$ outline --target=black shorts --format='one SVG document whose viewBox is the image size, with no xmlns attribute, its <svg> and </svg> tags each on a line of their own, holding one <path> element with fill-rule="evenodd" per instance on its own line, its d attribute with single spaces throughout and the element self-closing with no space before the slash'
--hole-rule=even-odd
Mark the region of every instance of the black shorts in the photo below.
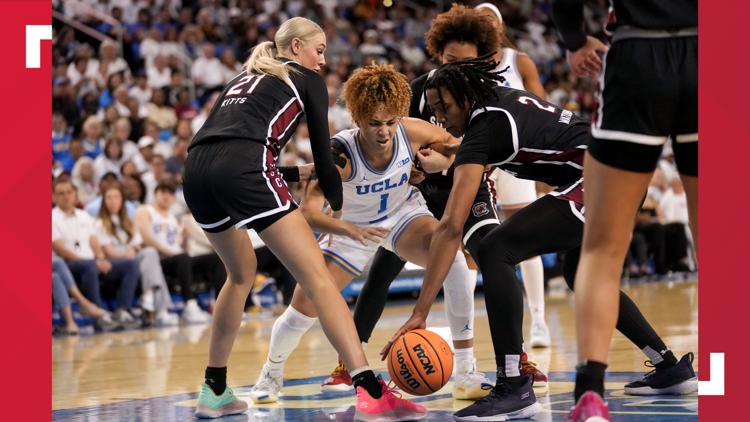
<svg viewBox="0 0 750 422">
<path fill-rule="evenodd" d="M 184 193 L 186 202 L 198 224 L 207 232 L 218 233 L 233 227 L 237 229 L 247 228 L 260 232 L 284 216 L 297 208 L 296 204 L 284 180 L 276 166 L 276 157 L 262 145 L 248 140 L 228 140 L 220 142 L 198 145 L 191 149 L 184 167 Z M 251 170 L 258 167 L 264 160 L 263 171 Z"/>
<path fill-rule="evenodd" d="M 597 160 L 614 167 L 635 172 L 652 172 L 655 168 L 665 143 L 671 138 L 677 165 L 680 173 L 697 177 L 698 104 L 697 59 L 698 42 L 696 36 L 665 38 L 630 38 L 616 41 L 605 55 L 603 76 L 599 79 L 596 111 L 592 119 L 592 140 L 588 150 Z"/>
<path fill-rule="evenodd" d="M 494 184 L 485 173 L 484 179 L 475 198 L 465 224 L 463 232 L 462 243 L 466 247 L 470 240 L 477 232 L 481 228 L 487 226 L 500 224 L 497 212 Z"/>
</svg>

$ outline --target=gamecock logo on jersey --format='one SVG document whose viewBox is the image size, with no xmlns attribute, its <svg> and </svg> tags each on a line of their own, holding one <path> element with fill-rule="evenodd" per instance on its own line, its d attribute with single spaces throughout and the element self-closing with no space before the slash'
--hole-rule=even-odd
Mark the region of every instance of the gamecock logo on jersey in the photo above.
<svg viewBox="0 0 750 422">
<path fill-rule="evenodd" d="M 486 203 L 485 202 L 481 202 L 475 204 L 472 209 L 472 212 L 475 217 L 480 217 L 485 215 L 489 213 L 490 211 Z"/>
</svg>

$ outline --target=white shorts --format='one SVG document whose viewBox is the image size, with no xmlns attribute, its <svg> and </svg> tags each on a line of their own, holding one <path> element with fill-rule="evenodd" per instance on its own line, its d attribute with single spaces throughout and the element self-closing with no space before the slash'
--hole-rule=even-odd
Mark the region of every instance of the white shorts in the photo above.
<svg viewBox="0 0 750 422">
<path fill-rule="evenodd" d="M 502 210 L 519 210 L 537 199 L 535 182 L 531 180 L 519 179 L 504 171 L 497 169 L 491 176 L 495 183 L 498 204 L 501 206 Z"/>
<path fill-rule="evenodd" d="M 414 189 L 413 193 L 407 201 L 383 220 L 373 224 L 365 223 L 353 223 L 363 227 L 382 227 L 390 229 L 389 234 L 379 243 L 369 242 L 365 245 L 346 236 L 333 234 L 328 234 L 322 237 L 319 243 L 325 258 L 334 262 L 348 272 L 356 277 L 360 277 L 377 250 L 381 246 L 397 254 L 396 246 L 400 237 L 413 220 L 423 216 L 433 216 L 428 209 L 425 201 L 418 190 Z"/>
</svg>

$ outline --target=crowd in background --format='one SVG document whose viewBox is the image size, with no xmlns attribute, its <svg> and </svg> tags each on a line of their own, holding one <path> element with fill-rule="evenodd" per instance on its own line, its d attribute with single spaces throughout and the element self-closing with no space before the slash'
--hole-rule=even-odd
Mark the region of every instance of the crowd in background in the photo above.
<svg viewBox="0 0 750 422">
<path fill-rule="evenodd" d="M 177 324 L 169 293 L 179 293 L 186 302 L 182 316 L 188 322 L 203 322 L 210 317 L 195 301 L 196 289 L 219 290 L 225 276 L 223 267 L 188 211 L 181 192 L 181 175 L 190 141 L 202 124 L 224 84 L 238 74 L 253 45 L 272 38 L 281 21 L 300 15 L 320 23 L 327 35 L 327 65 L 323 71 L 329 94 L 329 126 L 332 133 L 354 126 L 339 97 L 342 85 L 356 68 L 374 61 L 391 63 L 411 80 L 436 66 L 424 49 L 423 37 L 435 15 L 450 8 L 450 2 L 394 1 L 391 8 L 373 0 L 54 0 L 52 152 L 53 200 L 53 281 L 56 305 L 65 317 L 70 295 L 78 302 L 81 313 L 94 317 L 102 330 L 141 324 Z M 589 119 L 595 108 L 594 82 L 572 75 L 550 19 L 551 0 L 506 0 L 499 4 L 510 39 L 536 63 L 548 100 Z M 690 243 L 675 224 L 685 224 L 684 195 L 669 160 L 664 160 L 639 218 L 628 269 L 631 274 L 660 273 L 683 269 L 688 257 L 670 255 L 673 246 Z M 282 165 L 302 164 L 313 160 L 306 127 L 303 122 L 282 155 Z M 587 32 L 603 37 L 608 2 L 599 0 L 586 3 Z M 294 282 L 272 263 L 269 267 L 286 285 Z M 76 326 L 66 318 L 65 332 L 75 332 Z M 113 302 L 103 299 L 101 288 L 115 296 Z"/>
</svg>

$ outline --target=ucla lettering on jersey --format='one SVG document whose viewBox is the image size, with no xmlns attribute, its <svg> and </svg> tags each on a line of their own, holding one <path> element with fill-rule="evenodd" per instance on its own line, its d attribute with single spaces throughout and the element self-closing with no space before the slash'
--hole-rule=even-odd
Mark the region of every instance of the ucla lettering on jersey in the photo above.
<svg viewBox="0 0 750 422">
<path fill-rule="evenodd" d="M 351 167 L 351 174 L 349 178 L 343 181 L 344 204 L 342 210 L 342 219 L 357 223 L 367 223 L 383 219 L 406 202 L 412 191 L 411 187 L 408 182 L 413 162 L 413 154 L 410 142 L 402 125 L 398 125 L 394 139 L 392 157 L 387 167 L 382 170 L 375 169 L 366 159 L 361 145 L 360 133 L 358 129 L 345 130 L 333 136 L 333 140 L 342 144 L 350 157 Z"/>
</svg>

